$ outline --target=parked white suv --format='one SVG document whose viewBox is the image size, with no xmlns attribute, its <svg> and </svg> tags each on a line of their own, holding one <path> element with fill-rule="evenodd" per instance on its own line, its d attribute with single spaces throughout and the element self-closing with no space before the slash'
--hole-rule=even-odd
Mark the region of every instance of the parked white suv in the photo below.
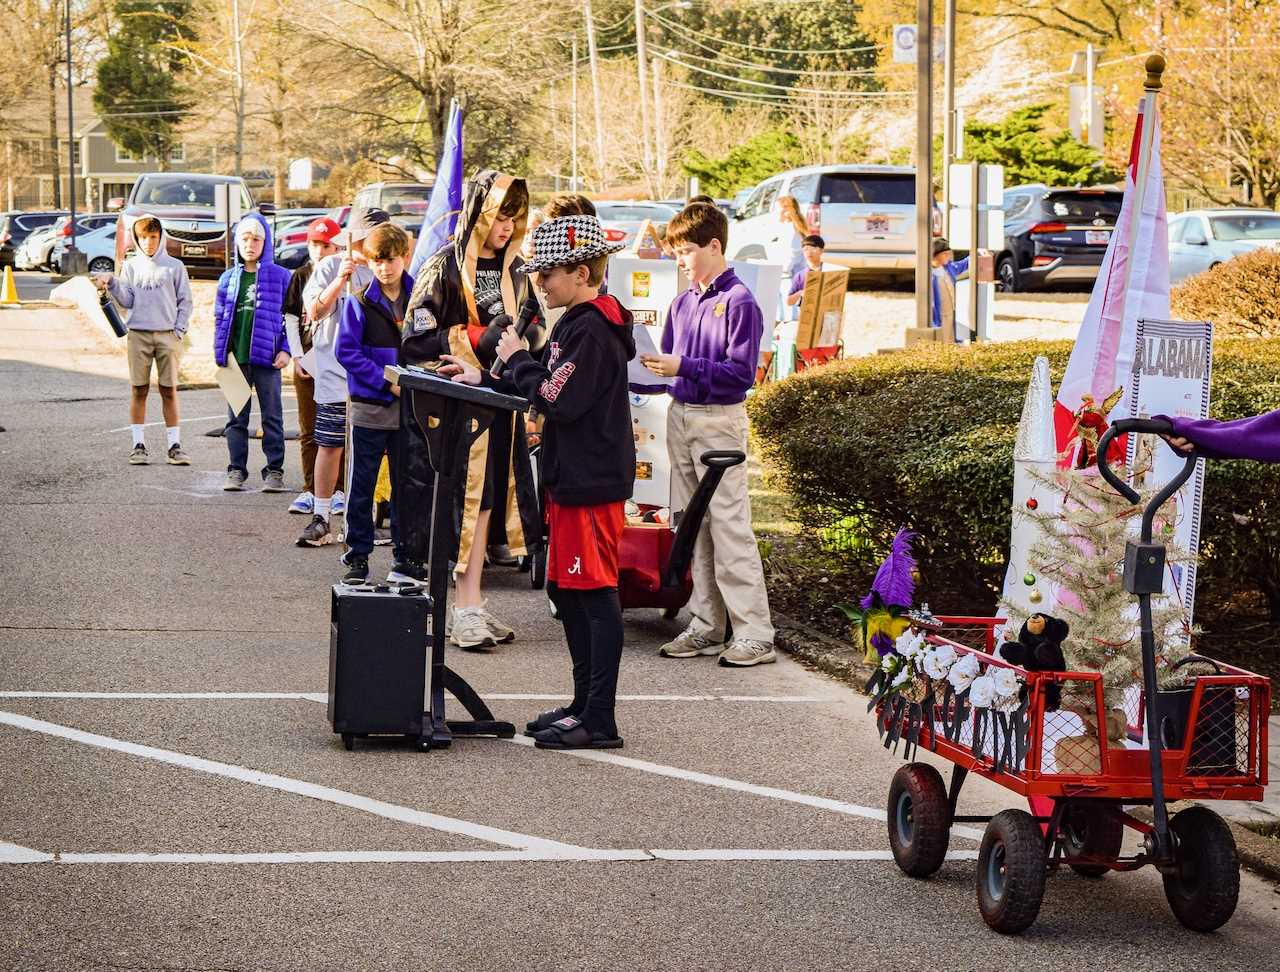
<svg viewBox="0 0 1280 972">
<path fill-rule="evenodd" d="M 729 250 L 732 260 L 761 259 L 786 266 L 791 258 L 791 228 L 779 221 L 779 196 L 793 195 L 812 231 L 823 236 L 826 246 L 824 262 L 865 271 L 913 273 L 915 264 L 915 171 L 913 167 L 873 165 L 830 165 L 793 169 L 768 179 L 755 188 L 737 212 L 729 234 Z"/>
</svg>

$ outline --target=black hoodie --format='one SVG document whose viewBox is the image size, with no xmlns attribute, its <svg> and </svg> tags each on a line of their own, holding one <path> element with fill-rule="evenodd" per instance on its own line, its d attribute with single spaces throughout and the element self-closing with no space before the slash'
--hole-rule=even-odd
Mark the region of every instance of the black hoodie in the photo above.
<svg viewBox="0 0 1280 972">
<path fill-rule="evenodd" d="M 627 379 L 627 363 L 635 354 L 631 314 L 611 296 L 602 296 L 569 309 L 558 321 L 540 361 L 524 350 L 512 354 L 503 382 L 525 398 L 545 417 L 541 472 L 542 484 L 556 502 L 569 506 L 595 505 L 628 499 L 633 493 L 636 457 Z"/>
</svg>

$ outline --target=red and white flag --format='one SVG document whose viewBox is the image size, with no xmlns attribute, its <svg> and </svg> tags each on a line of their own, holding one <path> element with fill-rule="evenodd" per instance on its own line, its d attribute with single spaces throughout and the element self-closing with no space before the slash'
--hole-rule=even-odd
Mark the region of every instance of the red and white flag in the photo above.
<svg viewBox="0 0 1280 972">
<path fill-rule="evenodd" d="M 1139 318 L 1167 320 L 1170 316 L 1170 292 L 1167 219 L 1160 147 L 1160 119 L 1156 96 L 1143 97 L 1131 146 L 1123 205 L 1106 252 L 1058 393 L 1054 410 L 1055 440 L 1064 465 L 1071 463 L 1076 416 L 1089 395 L 1098 408 L 1119 389 L 1127 388 L 1135 354 L 1136 323 Z M 1143 130 L 1149 116 L 1151 127 L 1147 165 L 1141 165 Z M 1123 395 L 1107 421 L 1127 416 Z M 1137 193 L 1138 180 L 1145 169 L 1143 192 Z"/>
</svg>

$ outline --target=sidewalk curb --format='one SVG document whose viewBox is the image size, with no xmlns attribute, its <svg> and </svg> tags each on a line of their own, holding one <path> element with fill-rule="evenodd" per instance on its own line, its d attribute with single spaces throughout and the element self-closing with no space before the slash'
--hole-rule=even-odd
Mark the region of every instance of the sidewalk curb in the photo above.
<svg viewBox="0 0 1280 972">
<path fill-rule="evenodd" d="M 875 670 L 862 661 L 861 654 L 849 643 L 839 641 L 782 615 L 775 614 L 775 645 L 805 664 L 850 685 L 861 694 L 866 694 L 865 685 Z M 1232 833 L 1241 865 L 1265 879 L 1280 883 L 1280 840 L 1265 837 L 1234 821 L 1224 818 Z M 1141 817 L 1144 812 L 1149 816 L 1149 811 L 1142 807 L 1135 815 Z M 1214 810 L 1214 801 L 1202 805 Z"/>
</svg>

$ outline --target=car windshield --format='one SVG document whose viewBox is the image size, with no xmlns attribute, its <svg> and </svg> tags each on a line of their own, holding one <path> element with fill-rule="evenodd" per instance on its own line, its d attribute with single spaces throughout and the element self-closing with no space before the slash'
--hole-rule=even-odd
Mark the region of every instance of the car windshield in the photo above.
<svg viewBox="0 0 1280 972">
<path fill-rule="evenodd" d="M 1212 225 L 1215 238 L 1221 241 L 1274 240 L 1280 239 L 1280 215 L 1264 214 L 1242 214 L 1230 216 L 1211 217 L 1210 221 Z"/>
<path fill-rule="evenodd" d="M 823 204 L 852 205 L 910 205 L 914 204 L 915 178 L 913 174 L 882 174 L 833 173 L 822 175 L 819 181 L 817 201 Z"/>
<path fill-rule="evenodd" d="M 230 180 L 202 179 L 173 176 L 158 175 L 145 178 L 134 196 L 133 205 L 143 207 L 150 205 L 161 206 L 215 208 L 215 186 Z M 253 205 L 244 187 L 240 186 L 242 208 L 247 210 Z"/>
<path fill-rule="evenodd" d="M 1118 216 L 1123 202 L 1123 194 L 1118 192 L 1060 192 L 1048 194 L 1044 201 L 1045 208 L 1051 215 L 1060 219 L 1072 219 L 1089 220 L 1102 219 L 1108 222 L 1114 222 Z"/>
<path fill-rule="evenodd" d="M 400 212 L 413 212 L 424 213 L 429 199 L 430 190 L 424 186 L 412 186 L 410 187 L 389 187 L 381 190 L 381 208 L 393 215 Z"/>
<path fill-rule="evenodd" d="M 668 221 L 676 215 L 676 210 L 667 206 L 633 204 L 629 205 L 597 204 L 596 208 L 598 217 L 603 220 L 620 221 L 639 221 L 647 219 L 652 220 Z"/>
</svg>

